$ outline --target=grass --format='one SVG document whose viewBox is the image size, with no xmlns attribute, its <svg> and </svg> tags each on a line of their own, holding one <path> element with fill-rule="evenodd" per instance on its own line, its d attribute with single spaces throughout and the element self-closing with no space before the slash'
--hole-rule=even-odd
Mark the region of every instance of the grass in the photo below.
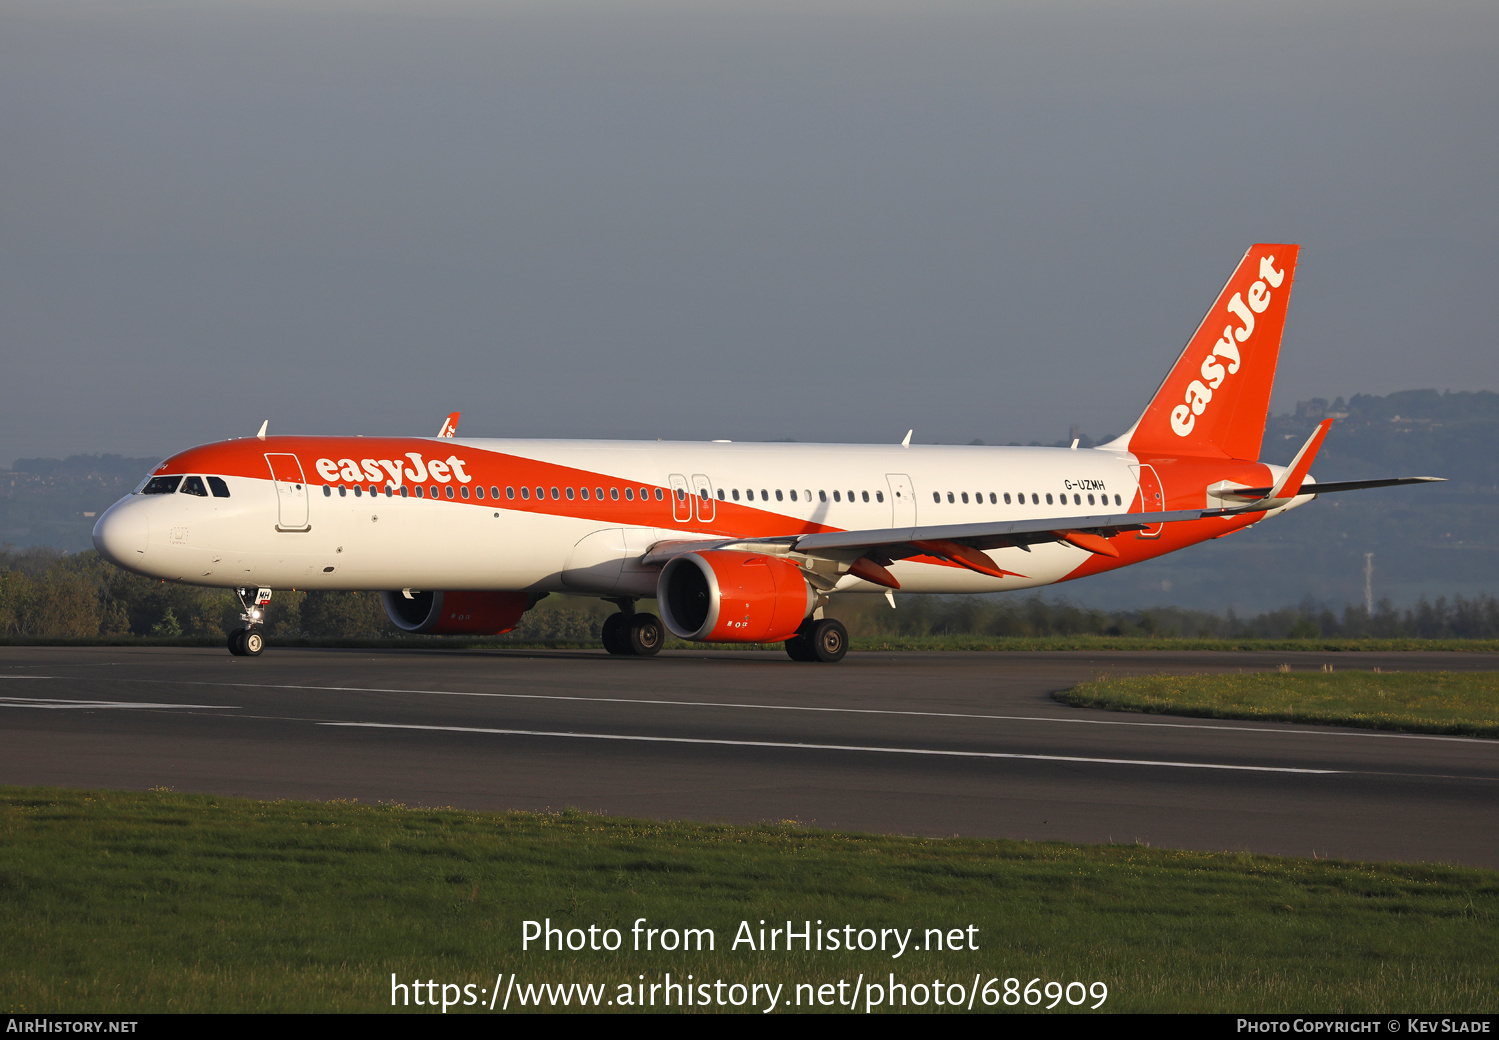
<svg viewBox="0 0 1499 1040">
<path fill-rule="evenodd" d="M 1055 694 L 1057 699 L 1070 705 L 1126 711 L 1219 718 L 1268 720 L 1350 726 L 1397 731 L 1499 737 L 1499 672 L 1385 672 L 1349 671 L 1314 673 L 1273 672 L 1230 675 L 1158 676 L 1101 679 Z"/>
<path fill-rule="evenodd" d="M 257 802 L 159 791 L 139 793 L 0 788 L 0 990 L 10 1012 L 293 1011 L 390 1010 L 390 977 L 484 987 L 510 972 L 522 983 L 601 983 L 611 997 L 640 976 L 783 985 L 789 1001 L 797 984 L 877 979 L 919 983 L 1004 979 L 1104 982 L 1110 1011 L 1494 1012 L 1499 1006 L 1492 982 L 1499 960 L 1499 872 L 1428 865 L 1378 865 L 1170 851 L 1132 845 L 1092 847 L 979 840 L 939 840 L 818 832 L 791 824 L 739 827 L 602 818 L 576 812 L 517 814 L 333 803 Z M 975 928 L 978 951 L 766 952 L 730 948 L 741 921 L 758 930 L 760 919 L 877 928 Z M 548 919 L 560 928 L 617 927 L 625 939 L 621 952 L 521 950 L 523 921 Z M 713 953 L 637 953 L 630 949 L 630 928 L 642 916 L 654 927 L 711 928 L 718 939 Z"/>
</svg>

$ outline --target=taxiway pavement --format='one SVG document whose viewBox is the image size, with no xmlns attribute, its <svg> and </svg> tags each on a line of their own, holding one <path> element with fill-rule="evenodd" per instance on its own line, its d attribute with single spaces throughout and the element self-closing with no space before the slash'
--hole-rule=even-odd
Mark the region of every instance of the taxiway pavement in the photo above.
<svg viewBox="0 0 1499 1040">
<path fill-rule="evenodd" d="M 652 659 L 612 658 L 599 651 L 387 651 L 272 648 L 256 660 L 207 649 L 0 647 L 0 784 L 139 789 L 155 787 L 261 798 L 356 799 L 483 809 L 581 809 L 619 815 L 749 823 L 792 819 L 816 827 L 895 833 L 1095 842 L 1145 842 L 1152 846 L 1378 860 L 1447 862 L 1499 868 L 1499 741 L 1277 724 L 1135 715 L 1071 708 L 1052 700 L 1052 692 L 1101 675 L 1292 669 L 1491 670 L 1499 655 L 1458 653 L 1109 652 L 1089 653 L 852 653 L 839 665 L 798 664 L 769 652 L 672 651 Z"/>
</svg>

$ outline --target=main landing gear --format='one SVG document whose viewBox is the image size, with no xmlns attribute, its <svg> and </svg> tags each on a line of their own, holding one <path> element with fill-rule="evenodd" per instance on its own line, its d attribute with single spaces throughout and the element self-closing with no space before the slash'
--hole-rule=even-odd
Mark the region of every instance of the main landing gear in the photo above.
<svg viewBox="0 0 1499 1040">
<path fill-rule="evenodd" d="M 259 656 L 265 648 L 265 638 L 263 630 L 265 609 L 271 598 L 272 590 L 265 588 L 236 588 L 235 592 L 242 607 L 241 619 L 245 627 L 231 631 L 227 639 L 227 648 L 233 656 Z"/>
<path fill-rule="evenodd" d="M 665 630 L 660 620 L 654 615 L 647 613 L 634 613 L 633 600 L 616 601 L 621 608 L 619 612 L 609 616 L 602 626 L 601 637 L 604 648 L 612 655 L 653 656 L 661 650 L 665 639 Z"/>
<path fill-rule="evenodd" d="M 848 647 L 848 636 L 845 626 L 836 620 L 825 618 L 807 618 L 800 627 L 796 635 L 786 641 L 785 648 L 788 656 L 797 661 L 833 663 L 843 659 Z"/>
</svg>

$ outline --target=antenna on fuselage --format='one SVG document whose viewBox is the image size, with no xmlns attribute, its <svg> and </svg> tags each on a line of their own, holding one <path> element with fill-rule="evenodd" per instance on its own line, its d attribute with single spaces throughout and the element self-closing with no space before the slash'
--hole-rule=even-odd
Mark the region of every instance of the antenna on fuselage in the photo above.
<svg viewBox="0 0 1499 1040">
<path fill-rule="evenodd" d="M 263 441 L 266 438 L 268 425 L 268 419 L 263 421 L 256 435 L 257 438 Z"/>
<path fill-rule="evenodd" d="M 914 430 L 908 430 L 908 431 L 901 443 L 902 448 L 908 448 L 910 444 L 911 438 Z"/>
</svg>

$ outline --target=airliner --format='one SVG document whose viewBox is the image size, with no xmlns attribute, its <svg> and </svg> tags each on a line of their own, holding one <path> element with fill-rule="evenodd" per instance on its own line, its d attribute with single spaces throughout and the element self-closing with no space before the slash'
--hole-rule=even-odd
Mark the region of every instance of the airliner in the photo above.
<svg viewBox="0 0 1499 1040">
<path fill-rule="evenodd" d="M 234 589 L 242 605 L 242 626 L 229 633 L 228 650 L 241 657 L 261 654 L 272 589 L 379 590 L 392 624 L 409 633 L 488 635 L 510 631 L 540 599 L 552 593 L 598 597 L 619 607 L 602 628 L 603 647 L 613 655 L 651 656 L 667 637 L 718 643 L 781 643 L 794 661 L 834 662 L 844 657 L 849 635 L 828 610 L 836 595 L 912 593 L 986 593 L 1038 587 L 1112 570 L 1227 535 L 1328 493 L 1438 479 L 1423 476 L 1317 484 L 1308 472 L 1332 420 L 1323 421 L 1287 467 L 1258 461 L 1299 246 L 1258 243 L 1247 252 L 1139 419 L 1121 437 L 1092 448 L 941 446 L 899 442 L 886 445 L 459 439 L 455 412 L 434 438 L 273 436 L 266 433 L 194 447 L 170 457 L 99 518 L 92 537 L 99 553 L 122 568 L 169 581 Z M 635 609 L 653 597 L 661 617 Z"/>
</svg>

